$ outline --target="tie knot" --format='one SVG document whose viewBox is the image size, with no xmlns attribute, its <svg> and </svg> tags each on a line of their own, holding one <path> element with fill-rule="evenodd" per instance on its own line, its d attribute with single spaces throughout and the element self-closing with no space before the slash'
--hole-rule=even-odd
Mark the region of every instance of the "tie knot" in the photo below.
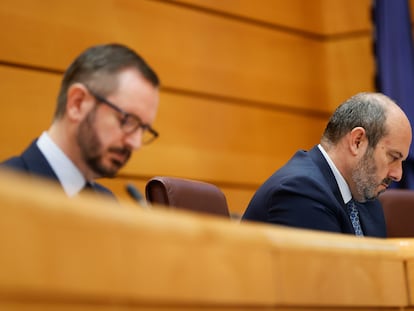
<svg viewBox="0 0 414 311">
<path fill-rule="evenodd" d="M 357 207 L 355 202 L 352 198 L 346 205 L 348 210 L 348 212 L 354 211 L 356 210 L 357 212 Z"/>
</svg>

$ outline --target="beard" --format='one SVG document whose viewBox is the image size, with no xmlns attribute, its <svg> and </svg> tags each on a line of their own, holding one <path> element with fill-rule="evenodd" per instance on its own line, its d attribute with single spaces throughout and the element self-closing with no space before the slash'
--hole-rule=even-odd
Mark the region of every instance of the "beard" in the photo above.
<svg viewBox="0 0 414 311">
<path fill-rule="evenodd" d="M 378 191 L 377 188 L 382 184 L 387 186 L 393 181 L 388 178 L 384 178 L 379 184 L 377 181 L 377 167 L 374 161 L 374 149 L 369 147 L 357 165 L 354 169 L 352 173 L 352 179 L 356 186 L 356 190 L 361 199 L 361 203 L 362 202 L 368 201 L 376 199 L 381 192 L 385 191 L 385 189 L 382 191 Z"/>
<path fill-rule="evenodd" d="M 111 159 L 110 164 L 104 164 L 103 155 L 105 151 L 99 138 L 96 130 L 93 126 L 97 110 L 93 109 L 80 124 L 77 133 L 77 142 L 80 148 L 81 155 L 83 160 L 92 171 L 99 177 L 114 177 L 130 158 L 131 152 L 129 148 L 115 147 L 111 147 L 107 149 L 107 153 L 114 153 L 122 156 L 125 159 L 122 161 Z"/>
</svg>

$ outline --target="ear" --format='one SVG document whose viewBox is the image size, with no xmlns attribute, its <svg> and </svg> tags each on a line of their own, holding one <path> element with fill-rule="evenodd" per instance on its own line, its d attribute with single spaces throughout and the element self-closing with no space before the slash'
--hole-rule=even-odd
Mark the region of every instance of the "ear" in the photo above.
<svg viewBox="0 0 414 311">
<path fill-rule="evenodd" d="M 366 133 L 364 128 L 362 127 L 355 127 L 349 134 L 349 147 L 351 151 L 352 154 L 356 156 L 357 155 L 361 153 L 365 153 L 368 143 L 368 141 L 366 137 Z"/>
<path fill-rule="evenodd" d="M 93 104 L 93 100 L 86 88 L 80 83 L 73 83 L 69 88 L 67 92 L 66 114 L 70 120 L 74 121 L 78 121 L 83 119 L 87 114 L 90 110 Z"/>
</svg>

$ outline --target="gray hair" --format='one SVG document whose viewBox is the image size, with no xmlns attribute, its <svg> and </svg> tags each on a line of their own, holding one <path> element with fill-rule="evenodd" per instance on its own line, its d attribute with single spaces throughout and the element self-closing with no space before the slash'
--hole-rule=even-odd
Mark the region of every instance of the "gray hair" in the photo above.
<svg viewBox="0 0 414 311">
<path fill-rule="evenodd" d="M 355 127 L 361 127 L 365 129 L 369 147 L 375 148 L 380 139 L 387 134 L 386 122 L 387 114 L 386 102 L 393 102 L 390 98 L 380 93 L 358 93 L 344 102 L 335 110 L 328 123 L 323 134 L 321 142 L 332 145 L 335 145 L 343 137 Z"/>
</svg>

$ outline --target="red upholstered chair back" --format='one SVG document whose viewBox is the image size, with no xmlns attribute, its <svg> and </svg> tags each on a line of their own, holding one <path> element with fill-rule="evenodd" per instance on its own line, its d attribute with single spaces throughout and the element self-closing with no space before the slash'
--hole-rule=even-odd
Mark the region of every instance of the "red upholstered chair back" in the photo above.
<svg viewBox="0 0 414 311">
<path fill-rule="evenodd" d="M 151 203 L 164 205 L 193 211 L 218 215 L 228 217 L 230 218 L 230 216 L 225 196 L 221 190 L 216 186 L 205 182 L 173 177 L 160 177 L 158 176 L 151 179 L 147 182 L 145 192 L 147 201 Z"/>
<path fill-rule="evenodd" d="M 394 189 L 389 189 L 380 195 L 379 199 L 383 207 L 387 228 L 388 237 L 414 237 L 414 191 L 410 190 Z"/>
</svg>

